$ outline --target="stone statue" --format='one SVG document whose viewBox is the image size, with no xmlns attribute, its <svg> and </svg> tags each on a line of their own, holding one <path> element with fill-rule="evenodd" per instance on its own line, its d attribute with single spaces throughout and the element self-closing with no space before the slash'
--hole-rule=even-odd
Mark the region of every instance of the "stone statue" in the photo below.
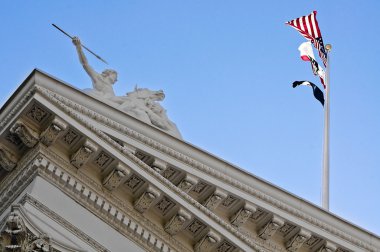
<svg viewBox="0 0 380 252">
<path fill-rule="evenodd" d="M 144 88 L 137 88 L 136 86 L 134 91 L 128 93 L 124 96 L 116 96 L 113 89 L 113 85 L 117 80 L 117 72 L 113 70 L 109 69 L 104 70 L 101 74 L 97 73 L 89 64 L 83 52 L 81 43 L 78 37 L 73 37 L 72 41 L 75 46 L 76 47 L 80 62 L 92 81 L 93 89 L 86 89 L 84 91 L 98 99 L 105 99 L 107 103 L 146 123 L 154 126 L 178 138 L 182 138 L 175 124 L 169 120 L 165 109 L 158 103 L 165 98 L 164 92 L 162 90 L 154 91 Z"/>
<path fill-rule="evenodd" d="M 112 86 L 117 80 L 117 72 L 113 70 L 109 69 L 104 70 L 101 74 L 97 73 L 88 63 L 87 59 L 83 52 L 81 43 L 79 37 L 73 37 L 72 41 L 75 46 L 76 47 L 80 62 L 87 73 L 91 78 L 94 90 L 92 91 L 96 94 L 101 96 L 105 98 L 111 98 L 115 96 L 115 94 Z"/>
</svg>

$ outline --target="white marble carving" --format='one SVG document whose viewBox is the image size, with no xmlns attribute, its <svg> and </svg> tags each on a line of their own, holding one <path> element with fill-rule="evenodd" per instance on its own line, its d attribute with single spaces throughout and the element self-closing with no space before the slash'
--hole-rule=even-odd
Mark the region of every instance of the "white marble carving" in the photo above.
<svg viewBox="0 0 380 252">
<path fill-rule="evenodd" d="M 72 165 L 79 169 L 80 167 L 88 161 L 92 153 L 94 153 L 97 149 L 97 148 L 94 144 L 89 141 L 86 141 L 72 156 L 71 154 L 70 162 Z"/>
<path fill-rule="evenodd" d="M 68 125 L 58 118 L 55 118 L 52 122 L 45 130 L 41 135 L 41 142 L 47 146 L 50 146 L 59 136 L 66 128 L 67 126 Z"/>
<path fill-rule="evenodd" d="M 223 200 L 227 197 L 227 193 L 223 191 L 219 190 L 221 189 L 216 189 L 205 201 L 203 204 L 204 206 L 210 210 L 212 210 L 216 209 Z"/>
<path fill-rule="evenodd" d="M 76 48 L 81 63 L 83 67 L 92 80 L 93 89 L 85 89 L 84 91 L 98 99 L 105 100 L 113 106 L 118 108 L 128 114 L 148 124 L 155 126 L 164 131 L 178 138 L 182 138 L 176 126 L 168 117 L 166 111 L 158 102 L 162 101 L 165 97 L 163 90 L 154 91 L 144 88 L 139 88 L 135 87 L 134 91 L 128 93 L 124 96 L 116 96 L 113 89 L 113 85 L 117 80 L 117 72 L 113 70 L 109 69 L 104 70 L 101 74 L 97 73 L 89 64 L 83 52 L 81 43 L 78 37 L 74 37 L 72 41 Z"/>
<path fill-rule="evenodd" d="M 15 212 L 11 212 L 8 217 L 7 217 L 5 226 L 1 233 L 0 239 L 1 243 L 2 251 L 5 252 L 20 252 L 24 251 L 25 242 L 27 235 L 26 228 L 24 223 L 21 217 Z"/>
</svg>

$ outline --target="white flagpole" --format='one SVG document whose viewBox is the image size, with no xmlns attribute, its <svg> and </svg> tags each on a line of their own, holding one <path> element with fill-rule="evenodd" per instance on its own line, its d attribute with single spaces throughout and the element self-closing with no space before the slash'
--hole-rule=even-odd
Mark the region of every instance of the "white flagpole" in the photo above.
<svg viewBox="0 0 380 252">
<path fill-rule="evenodd" d="M 324 112 L 324 131 L 323 154 L 323 164 L 322 187 L 322 208 L 329 210 L 329 166 L 330 162 L 329 155 L 329 142 L 330 120 L 330 99 L 329 95 L 330 89 L 330 60 L 329 53 L 332 48 L 330 44 L 326 44 L 327 58 L 326 72 L 325 81 L 326 88 L 325 93 Z"/>
</svg>

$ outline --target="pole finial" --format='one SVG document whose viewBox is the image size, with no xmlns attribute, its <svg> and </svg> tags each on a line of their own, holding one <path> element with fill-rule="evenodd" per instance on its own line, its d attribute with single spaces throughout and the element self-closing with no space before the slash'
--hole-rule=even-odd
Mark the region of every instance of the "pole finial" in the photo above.
<svg viewBox="0 0 380 252">
<path fill-rule="evenodd" d="M 330 44 L 326 44 L 326 46 L 325 47 L 328 52 L 331 51 L 332 47 L 332 45 Z"/>
</svg>

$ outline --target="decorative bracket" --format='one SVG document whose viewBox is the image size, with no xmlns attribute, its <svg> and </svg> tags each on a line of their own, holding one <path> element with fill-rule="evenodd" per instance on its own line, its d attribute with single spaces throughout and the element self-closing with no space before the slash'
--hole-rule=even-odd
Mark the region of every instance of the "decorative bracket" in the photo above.
<svg viewBox="0 0 380 252">
<path fill-rule="evenodd" d="M 194 251 L 197 252 L 204 252 L 211 251 L 221 239 L 219 235 L 212 231 L 211 231 L 208 233 L 197 242 L 194 247 Z"/>
<path fill-rule="evenodd" d="M 150 186 L 148 186 L 148 188 L 146 190 L 139 198 L 134 204 L 134 207 L 138 212 L 143 213 L 150 208 L 150 207 L 156 199 L 160 196 L 160 192 L 152 187 Z"/>
<path fill-rule="evenodd" d="M 176 234 L 184 228 L 184 224 L 189 220 L 190 220 L 191 216 L 189 213 L 182 209 L 180 209 L 166 224 L 165 223 L 164 230 L 172 236 Z"/>
<path fill-rule="evenodd" d="M 38 142 L 39 138 L 39 134 L 33 130 L 22 122 L 20 121 L 18 121 L 11 127 L 10 132 L 13 134 L 17 135 L 19 138 L 23 143 L 25 145 L 30 148 L 34 147 Z"/>
<path fill-rule="evenodd" d="M 320 249 L 316 251 L 321 252 L 333 252 L 337 251 L 337 246 L 334 244 L 328 241 L 327 241 L 319 248 Z"/>
<path fill-rule="evenodd" d="M 305 241 L 311 237 L 311 233 L 301 228 L 298 232 L 287 241 L 285 245 L 287 250 L 293 252 L 298 251 L 298 249 L 302 246 Z"/>
<path fill-rule="evenodd" d="M 17 160 L 15 156 L 2 145 L 0 145 L 0 167 L 1 167 L 7 171 L 11 171 L 15 168 L 17 164 Z"/>
<path fill-rule="evenodd" d="M 71 154 L 70 162 L 72 165 L 79 169 L 82 166 L 88 161 L 90 157 L 97 149 L 96 145 L 91 142 L 87 140 L 86 140 L 84 144 L 72 155 Z"/>
<path fill-rule="evenodd" d="M 216 209 L 221 202 L 227 197 L 227 193 L 219 189 L 216 189 L 205 201 L 203 204 L 204 206 L 210 210 L 212 210 Z"/>
<path fill-rule="evenodd" d="M 111 191 L 119 187 L 125 177 L 127 177 L 131 172 L 132 171 L 121 163 L 118 163 L 114 169 L 104 178 L 102 184 L 103 182 L 104 187 Z"/>
<path fill-rule="evenodd" d="M 284 220 L 276 216 L 273 216 L 259 231 L 258 233 L 259 237 L 265 240 L 270 239 L 270 238 L 280 227 L 284 225 Z"/>
<path fill-rule="evenodd" d="M 194 185 L 198 183 L 198 179 L 195 177 L 190 175 L 186 175 L 186 176 L 177 186 L 178 188 L 187 193 L 192 189 Z"/>
<path fill-rule="evenodd" d="M 238 210 L 230 219 L 232 225 L 236 227 L 239 227 L 245 223 L 249 218 L 257 209 L 255 206 L 248 204 L 246 204 L 246 205 Z"/>
<path fill-rule="evenodd" d="M 68 125 L 57 117 L 52 121 L 52 122 L 45 130 L 41 135 L 41 142 L 47 146 L 49 146 L 54 143 L 61 133 L 65 131 Z"/>
</svg>

